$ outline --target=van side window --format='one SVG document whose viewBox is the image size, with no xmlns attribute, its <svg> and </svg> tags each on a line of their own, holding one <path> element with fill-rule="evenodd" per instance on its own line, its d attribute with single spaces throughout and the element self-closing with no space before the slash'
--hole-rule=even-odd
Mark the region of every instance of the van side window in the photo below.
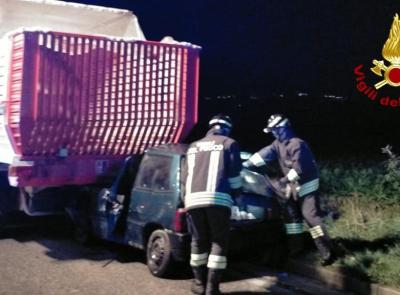
<svg viewBox="0 0 400 295">
<path fill-rule="evenodd" d="M 166 191 L 172 189 L 170 170 L 171 171 L 172 158 L 166 156 L 150 155 L 152 156 L 145 155 L 142 161 L 138 176 L 135 185 L 136 187 L 152 189 L 159 191 Z"/>
</svg>

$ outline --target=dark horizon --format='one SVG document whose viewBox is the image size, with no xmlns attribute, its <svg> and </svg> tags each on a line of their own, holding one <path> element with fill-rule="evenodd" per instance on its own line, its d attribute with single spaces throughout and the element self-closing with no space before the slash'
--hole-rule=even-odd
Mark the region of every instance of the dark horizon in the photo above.
<svg viewBox="0 0 400 295">
<path fill-rule="evenodd" d="M 107 0 L 76 0 L 75 2 L 127 9 L 135 13 L 147 39 L 157 41 L 166 36 L 173 36 L 176 40 L 190 42 L 201 46 L 201 96 L 218 95 L 229 93 L 253 95 L 266 95 L 287 90 L 315 91 L 340 95 L 349 95 L 354 92 L 352 69 L 361 63 L 372 67 L 372 59 L 382 59 L 381 53 L 382 47 L 388 37 L 393 18 L 399 7 L 395 1 L 363 1 L 295 0 L 287 1 L 269 0 L 235 1 L 223 0 L 217 1 L 139 0 L 135 1 Z"/>
<path fill-rule="evenodd" d="M 199 101 L 200 107 L 200 121 L 191 138 L 201 135 L 205 127 L 205 123 L 213 113 L 223 111 L 233 116 L 236 121 L 235 135 L 246 149 L 257 149 L 271 140 L 260 131 L 271 113 L 282 112 L 288 115 L 298 131 L 323 158 L 333 155 L 369 157 L 380 154 L 380 148 L 389 143 L 400 151 L 400 139 L 396 130 L 399 120 L 400 107 L 380 106 L 378 98 L 375 102 L 357 90 L 354 68 L 362 64 L 366 77 L 365 81 L 370 87 L 382 79 L 369 70 L 374 59 L 383 60 L 382 48 L 388 37 L 394 15 L 400 11 L 396 1 L 356 1 L 300 0 L 282 1 L 274 0 L 230 1 L 226 0 L 216 1 L 139 0 L 135 1 L 78 0 L 74 2 L 128 9 L 136 14 L 147 40 L 160 40 L 165 36 L 171 36 L 177 40 L 190 42 L 201 46 L 200 87 Z M 379 96 L 387 95 L 397 99 L 400 95 L 400 88 L 385 85 L 379 92 Z M 234 98 L 216 99 L 220 96 L 234 96 Z M 298 93 L 308 93 L 308 96 L 299 96 Z"/>
</svg>

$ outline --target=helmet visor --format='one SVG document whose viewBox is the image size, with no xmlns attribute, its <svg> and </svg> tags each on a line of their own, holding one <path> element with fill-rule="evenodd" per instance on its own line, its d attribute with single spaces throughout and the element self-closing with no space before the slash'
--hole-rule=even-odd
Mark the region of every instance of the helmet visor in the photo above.
<svg viewBox="0 0 400 295">
<path fill-rule="evenodd" d="M 268 134 L 269 133 L 272 131 L 271 128 L 267 127 L 266 126 L 263 130 L 263 132 Z"/>
</svg>

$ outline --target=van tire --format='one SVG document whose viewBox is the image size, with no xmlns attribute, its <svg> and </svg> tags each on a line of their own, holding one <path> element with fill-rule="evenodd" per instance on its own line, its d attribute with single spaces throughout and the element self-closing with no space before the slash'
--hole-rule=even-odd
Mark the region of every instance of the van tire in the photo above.
<svg viewBox="0 0 400 295">
<path fill-rule="evenodd" d="M 168 234 L 163 230 L 160 229 L 153 231 L 148 240 L 146 251 L 146 259 L 147 265 L 150 271 L 154 276 L 159 277 L 164 277 L 171 273 L 173 266 L 174 262 L 171 253 L 171 243 Z"/>
</svg>

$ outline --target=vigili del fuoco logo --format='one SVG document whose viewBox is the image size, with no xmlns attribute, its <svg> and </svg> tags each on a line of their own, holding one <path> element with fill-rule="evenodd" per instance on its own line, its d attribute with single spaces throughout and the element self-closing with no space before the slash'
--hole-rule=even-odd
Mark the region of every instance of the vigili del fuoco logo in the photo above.
<svg viewBox="0 0 400 295">
<path fill-rule="evenodd" d="M 372 63 L 376 66 L 369 68 L 377 76 L 376 83 L 372 86 L 368 86 L 365 80 L 365 73 L 363 70 L 363 64 L 358 65 L 354 70 L 357 84 L 356 83 L 357 90 L 367 96 L 370 100 L 379 102 L 382 106 L 400 107 L 400 96 L 397 98 L 393 98 L 387 95 L 381 96 L 378 92 L 381 88 L 388 87 L 400 87 L 400 23 L 398 14 L 396 14 L 393 21 L 388 38 L 385 43 L 382 49 L 382 57 L 390 64 L 385 64 L 384 60 L 373 59 Z"/>
</svg>

